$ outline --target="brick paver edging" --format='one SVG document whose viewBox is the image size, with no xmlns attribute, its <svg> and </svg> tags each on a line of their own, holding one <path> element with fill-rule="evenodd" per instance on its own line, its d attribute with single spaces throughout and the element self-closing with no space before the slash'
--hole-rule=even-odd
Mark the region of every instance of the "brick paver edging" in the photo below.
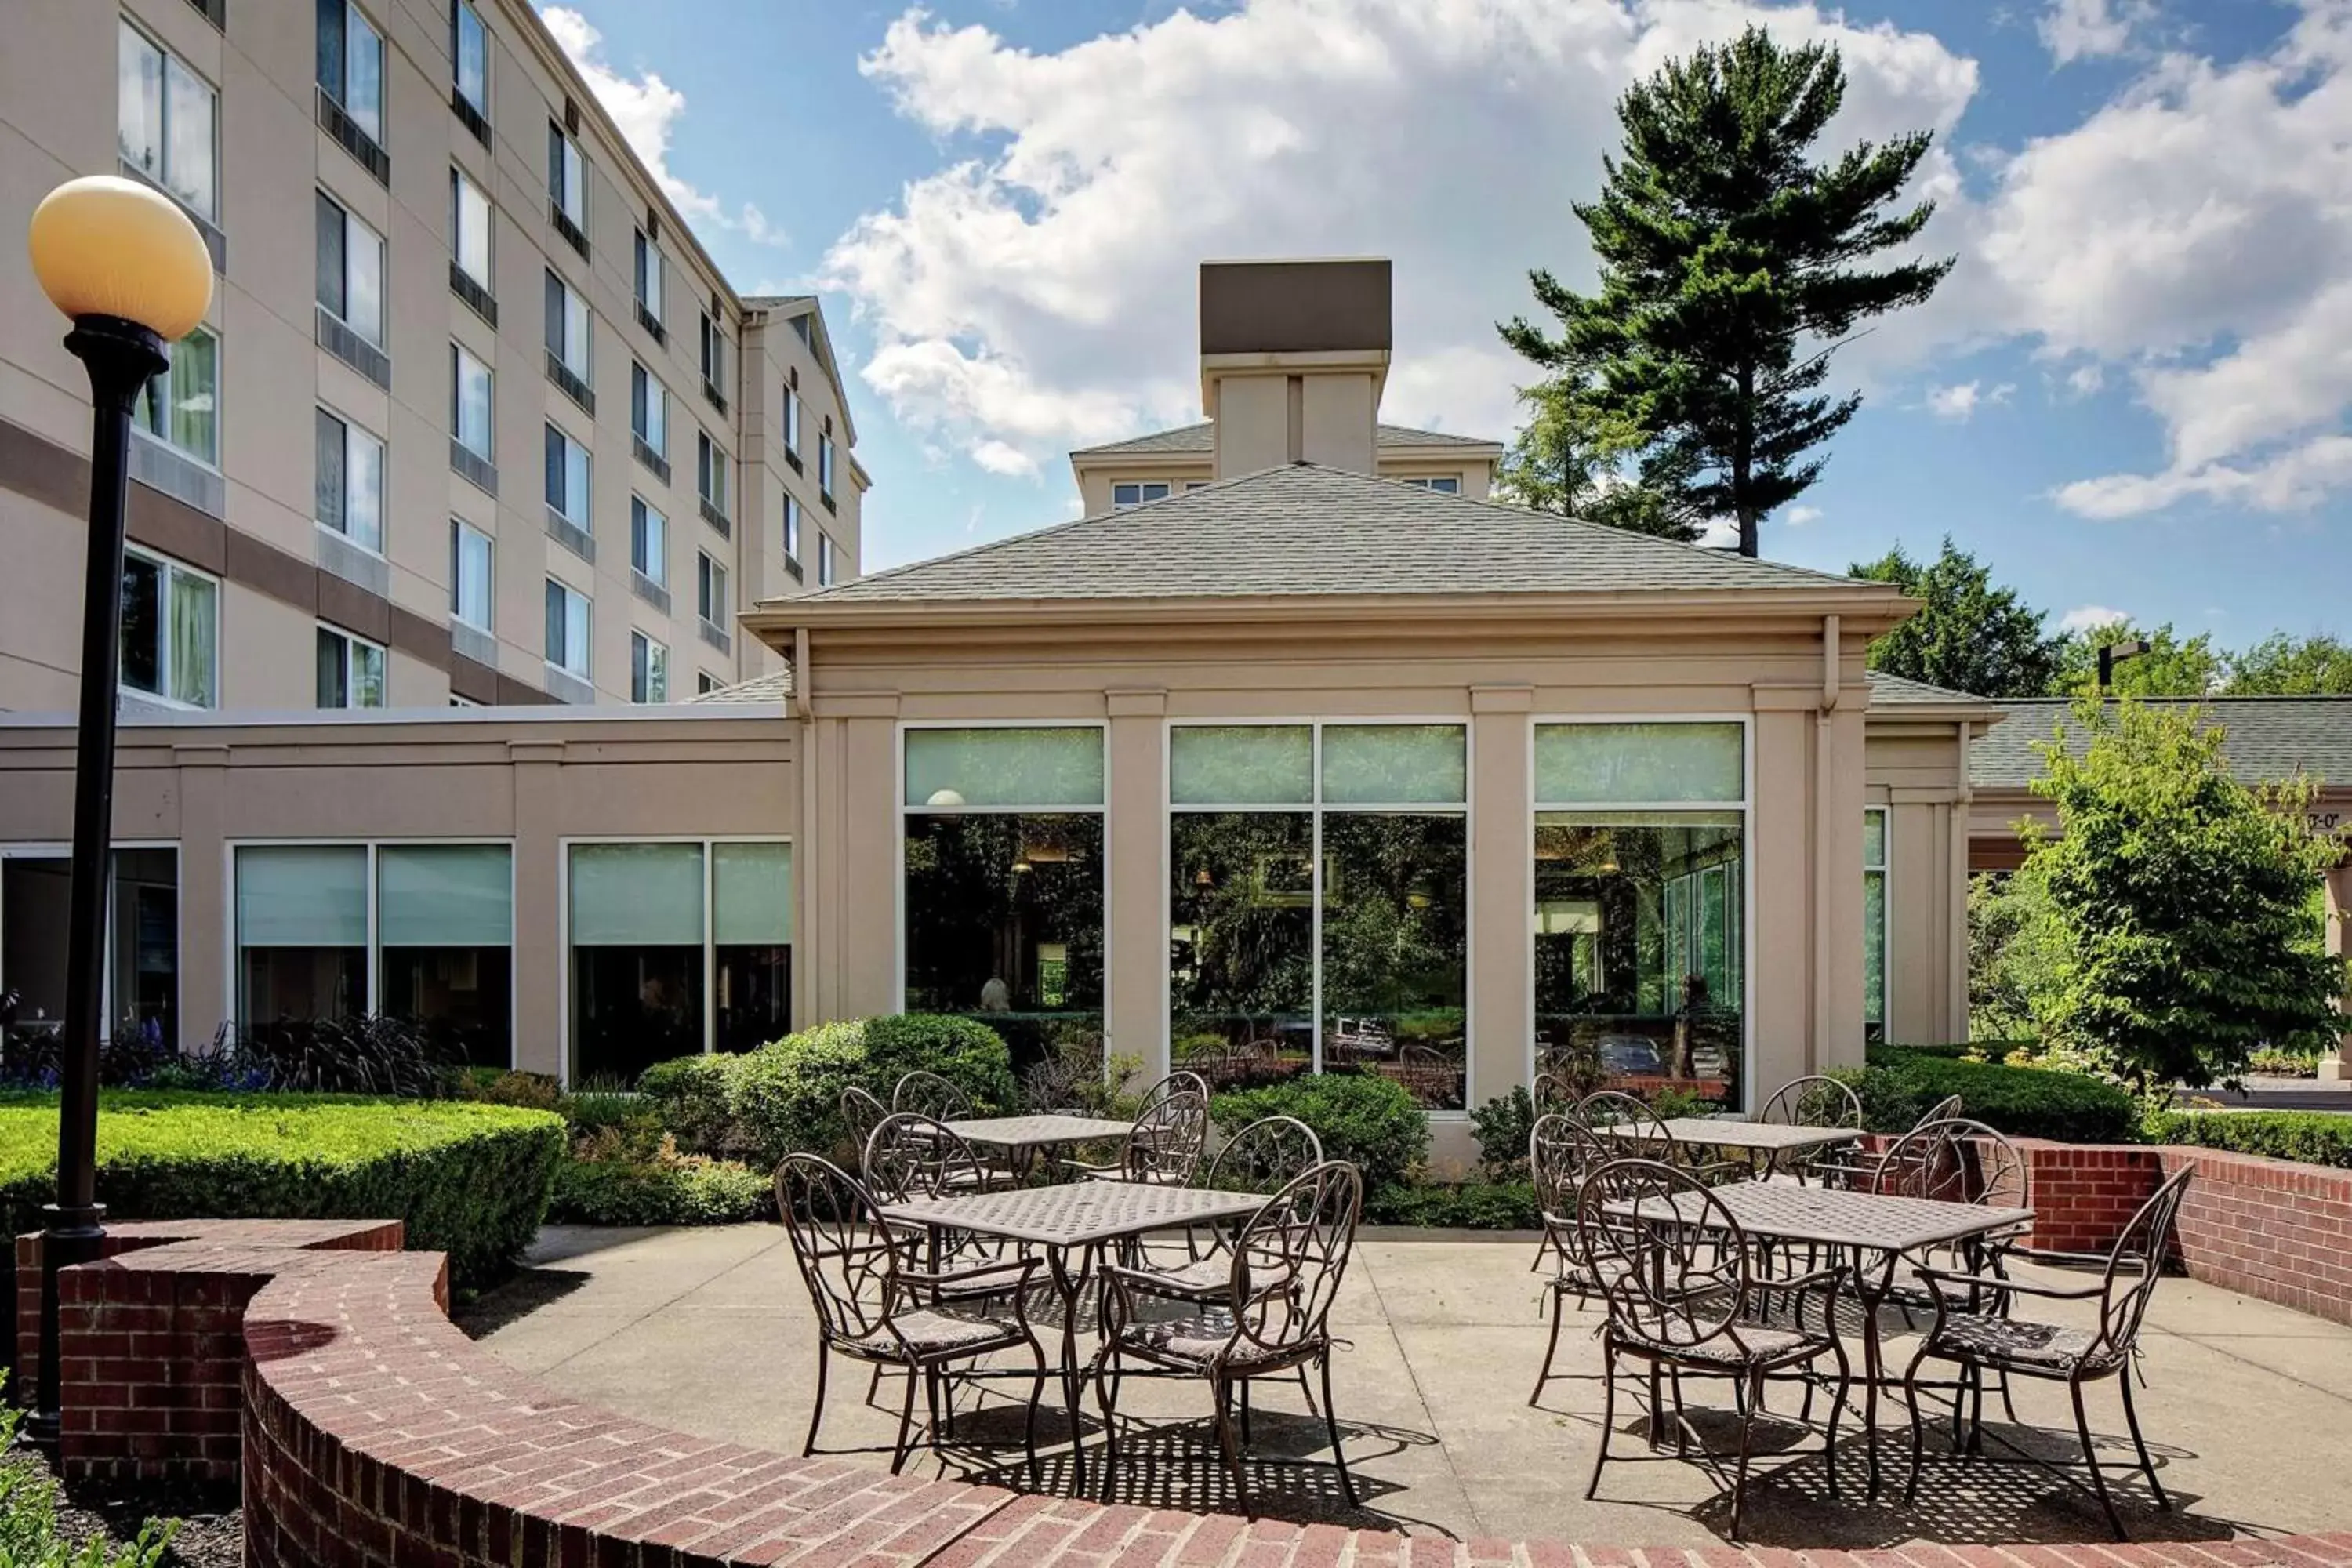
<svg viewBox="0 0 2352 1568">
<path fill-rule="evenodd" d="M 892 1478 L 872 1464 L 792 1458 L 674 1432 L 556 1394 L 472 1343 L 446 1318 L 446 1263 L 438 1254 L 352 1250 L 295 1223 L 277 1241 L 266 1222 L 144 1226 L 143 1247 L 68 1271 L 83 1277 L 63 1293 L 74 1333 L 123 1333 L 144 1360 L 127 1367 L 65 1347 L 68 1408 L 105 1376 L 138 1374 L 127 1415 L 171 1408 L 184 1372 L 220 1347 L 213 1331 L 166 1333 L 150 1345 L 111 1322 L 188 1294 L 240 1298 L 242 1476 L 248 1563 L 266 1568 L 345 1564 L 373 1568 L 686 1568 L 789 1563 L 816 1568 L 2352 1568 L 2352 1533 L 2264 1541 L 2107 1547 L 1932 1547 L 1874 1552 L 1622 1549 L 1554 1542 L 1450 1540 L 1084 1503 L 952 1482 Z"/>
</svg>

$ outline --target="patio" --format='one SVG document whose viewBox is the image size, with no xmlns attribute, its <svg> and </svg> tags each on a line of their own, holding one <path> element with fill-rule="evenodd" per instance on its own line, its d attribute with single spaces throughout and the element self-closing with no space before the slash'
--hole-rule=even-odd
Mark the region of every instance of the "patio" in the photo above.
<svg viewBox="0 0 2352 1568">
<path fill-rule="evenodd" d="M 1321 1422 L 1307 1416 L 1294 1386 L 1260 1389 L 1251 1452 L 1253 1495 L 1269 1516 L 1478 1539 L 1546 1538 L 1638 1546 L 1704 1546 L 1720 1542 L 1730 1506 L 1724 1479 L 1679 1461 L 1612 1463 L 1596 1501 L 1582 1499 L 1599 1433 L 1600 1383 L 1589 1375 L 1552 1382 L 1538 1409 L 1525 1404 L 1544 1341 L 1542 1278 L 1528 1271 L 1533 1238 L 1370 1231 L 1360 1241 L 1333 1324 L 1353 1344 L 1334 1363 L 1338 1406 L 1365 1509 L 1349 1512 L 1328 1467 L 1287 1462 L 1328 1458 Z M 558 1391 L 700 1436 L 795 1453 L 806 1426 L 815 1357 L 814 1322 L 780 1226 L 684 1231 L 551 1229 L 542 1234 L 526 1275 L 463 1314 L 487 1351 Z M 2176 1512 L 2158 1513 L 2133 1476 L 2113 1388 L 2093 1390 L 2093 1421 L 2134 1539 L 2150 1541 L 2343 1529 L 2340 1451 L 2324 1436 L 2352 1430 L 2352 1330 L 2178 1277 L 2158 1291 L 2147 1335 L 2142 1415 Z M 1817 1433 L 1762 1423 L 1746 1534 L 1758 1546 L 1874 1548 L 1908 1543 L 2104 1542 L 2105 1524 L 2089 1496 L 2028 1465 L 1950 1461 L 1933 1430 L 1916 1506 L 1900 1501 L 1908 1444 L 1897 1411 L 1884 1433 L 1894 1486 L 1877 1503 L 1862 1502 L 1862 1446 L 1841 1441 L 1842 1501 L 1828 1497 Z M 1145 1384 L 1129 1386 L 1118 1501 L 1174 1510 L 1230 1507 L 1198 1385 Z M 958 1431 L 990 1449 L 948 1453 L 946 1476 L 1023 1486 L 1015 1406 L 994 1394 Z M 862 1405 L 863 1373 L 837 1379 L 826 1410 L 824 1447 L 888 1443 L 897 1414 Z M 2018 1409 L 2053 1455 L 2071 1452 L 2063 1390 L 2027 1383 L 2017 1389 Z M 1694 1416 L 1712 1438 L 1728 1437 L 1728 1386 L 1690 1386 Z M 1597 1347 L 1571 1316 L 1559 1366 L 1571 1374 L 1597 1372 Z M 1641 1416 L 1622 1404 L 1613 1456 L 1639 1455 Z M 1046 1450 L 1045 1490 L 1068 1495 L 1066 1447 Z M 1060 1398 L 1050 1393 L 1040 1440 L 1055 1435 Z M 1895 1340 L 1890 1360 L 1900 1367 L 1910 1342 Z M 940 1473 L 919 1454 L 909 1475 Z M 1779 1392 L 1774 1408 L 1792 1411 L 1796 1394 Z M 887 1454 L 859 1458 L 880 1472 Z"/>
</svg>

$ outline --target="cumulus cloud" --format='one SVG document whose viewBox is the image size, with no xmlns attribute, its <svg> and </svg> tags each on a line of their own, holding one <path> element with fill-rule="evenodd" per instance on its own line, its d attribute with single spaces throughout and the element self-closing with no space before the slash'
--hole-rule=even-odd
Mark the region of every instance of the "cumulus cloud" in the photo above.
<svg viewBox="0 0 2352 1568">
<path fill-rule="evenodd" d="M 1242 0 L 1206 15 L 1187 11 L 1051 52 L 1017 48 L 984 26 L 952 26 L 915 9 L 895 20 L 861 67 L 908 121 L 940 142 L 941 165 L 856 222 L 829 250 L 821 275 L 851 298 L 878 344 L 865 377 L 899 417 L 940 444 L 1003 464 L 1007 447 L 1040 463 L 1066 448 L 1202 417 L 1195 358 L 1195 269 L 1202 258 L 1376 254 L 1396 260 L 1395 365 L 1381 410 L 1388 420 L 1503 438 L 1518 420 L 1513 393 L 1533 372 L 1499 344 L 1494 320 L 1533 308 L 1524 272 L 1542 263 L 1578 286 L 1591 283 L 1590 247 L 1567 204 L 1591 192 L 1617 133 L 1612 104 L 1626 85 L 1670 58 L 1760 18 L 1786 39 L 1832 38 L 1843 50 L 1851 84 L 1836 142 L 1953 125 L 1977 88 L 1976 66 L 1926 34 L 1849 23 L 1834 8 L 1694 0 Z M 1893 327 L 1850 350 L 1840 374 L 1864 378 L 1955 330 L 1950 320 Z M 1463 192 L 1496 178 L 1529 180 L 1523 200 L 1465 200 Z M 1922 185 L 1956 192 L 1959 175 L 1939 149 Z"/>
<path fill-rule="evenodd" d="M 695 187 L 668 169 L 668 155 L 673 126 L 687 110 L 686 97 L 652 70 L 632 78 L 612 66 L 603 56 L 603 36 L 579 11 L 562 5 L 544 5 L 538 11 L 541 18 L 667 198 L 690 222 L 713 224 L 737 232 L 758 243 L 782 245 L 786 238 L 754 205 L 745 202 L 730 211 L 717 196 Z"/>
<path fill-rule="evenodd" d="M 2134 27 L 2152 16 L 2154 6 L 2146 0 L 2053 0 L 2037 21 L 2037 33 L 2055 61 L 2063 66 L 2082 58 L 2116 55 L 2130 45 Z"/>
<path fill-rule="evenodd" d="M 1796 505 L 1789 508 L 1782 515 L 1782 520 L 1790 527 L 1800 527 L 1819 520 L 1824 515 L 1821 509 L 1808 505 Z"/>
<path fill-rule="evenodd" d="M 2088 604 L 2067 610 L 2060 618 L 2058 625 L 2062 632 L 2075 633 L 2129 622 L 2129 617 L 2125 612 L 2097 604 Z"/>
<path fill-rule="evenodd" d="M 1964 383 L 1927 387 L 1924 405 L 1937 418 L 1954 422 L 1967 423 L 1980 407 L 2004 404 L 2015 390 L 2013 384 L 2004 383 L 1987 387 L 1980 381 L 1972 380 Z"/>
</svg>

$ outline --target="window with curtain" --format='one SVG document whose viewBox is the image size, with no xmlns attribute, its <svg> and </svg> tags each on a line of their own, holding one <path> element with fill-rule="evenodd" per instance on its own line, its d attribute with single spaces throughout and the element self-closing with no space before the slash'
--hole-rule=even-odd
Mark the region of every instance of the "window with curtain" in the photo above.
<svg viewBox="0 0 2352 1568">
<path fill-rule="evenodd" d="M 381 1013 L 415 1022 L 446 1058 L 478 1066 L 510 1067 L 513 928 L 511 848 L 506 845 L 386 844 L 376 853 L 376 896 Z"/>
<path fill-rule="evenodd" d="M 1887 889 L 1889 812 L 1884 807 L 1869 807 L 1864 812 L 1864 1015 L 1866 1038 L 1874 1043 L 1885 1039 L 1886 1024 L 1888 919 Z"/>
<path fill-rule="evenodd" d="M 248 1034 L 299 1040 L 318 1022 L 350 1018 L 372 1010 L 368 981 L 369 853 L 364 845 L 246 846 L 235 850 L 235 908 L 238 1019 Z"/>
<path fill-rule="evenodd" d="M 471 0 L 455 0 L 453 10 L 454 53 L 454 84 L 457 92 L 480 116 L 488 117 L 488 42 L 484 25 Z"/>
<path fill-rule="evenodd" d="M 551 424 L 545 425 L 545 502 L 551 510 L 583 531 L 593 532 L 591 500 L 591 456 L 588 449 Z"/>
<path fill-rule="evenodd" d="M 1103 733 L 1098 727 L 908 728 L 904 731 L 903 978 L 907 1010 L 972 1016 L 1002 1033 L 1022 1065 L 1072 1044 L 1099 1047 L 1103 990 Z"/>
<path fill-rule="evenodd" d="M 667 389 L 652 376 L 643 364 L 633 361 L 631 368 L 631 408 L 633 434 L 657 458 L 667 456 Z"/>
<path fill-rule="evenodd" d="M 591 647 L 591 602 L 584 595 L 551 578 L 546 581 L 545 607 L 545 662 L 583 681 L 592 679 Z"/>
<path fill-rule="evenodd" d="M 711 845 L 714 1046 L 719 1051 L 744 1051 L 778 1039 L 791 1031 L 793 913 L 792 845 L 782 842 L 718 842 Z"/>
<path fill-rule="evenodd" d="M 545 345 L 562 365 L 585 383 L 590 374 L 591 319 L 584 298 L 567 285 L 551 269 L 544 273 L 545 321 Z"/>
<path fill-rule="evenodd" d="M 141 428 L 185 455 L 207 465 L 216 465 L 219 374 L 217 338 L 209 329 L 198 328 L 170 347 L 171 364 L 141 390 L 134 406 L 134 418 Z"/>
<path fill-rule="evenodd" d="M 635 303 L 656 325 L 664 320 L 664 258 L 657 245 L 641 228 L 634 234 L 634 268 L 633 278 Z"/>
<path fill-rule="evenodd" d="M 584 159 L 577 142 L 551 121 L 549 128 L 549 182 L 551 200 L 555 209 L 579 231 L 585 230 L 586 213 Z"/>
<path fill-rule="evenodd" d="M 383 549 L 384 445 L 376 436 L 323 408 L 316 409 L 316 521 L 369 552 L 381 554 Z"/>
<path fill-rule="evenodd" d="M 631 701 L 640 704 L 660 704 L 667 701 L 667 648 L 640 631 L 631 630 Z"/>
<path fill-rule="evenodd" d="M 386 705 L 385 650 L 380 646 L 323 625 L 316 632 L 316 703 L 322 710 L 382 708 Z"/>
<path fill-rule="evenodd" d="M 568 902 L 572 977 L 572 1081 L 632 1081 L 653 1063 L 704 1051 L 706 861 L 702 843 L 575 843 L 570 850 Z"/>
<path fill-rule="evenodd" d="M 1466 1104 L 1467 847 L 1465 730 L 1458 724 L 1178 725 L 1170 731 L 1170 1001 L 1173 1058 L 1219 1084 L 1260 1082 L 1314 1071 L 1370 1073 L 1401 1082 L 1428 1110 L 1462 1110 Z"/>
<path fill-rule="evenodd" d="M 1737 1106 L 1744 1094 L 1745 730 L 1736 722 L 1538 724 L 1535 731 L 1534 970 L 1538 1056 L 1571 1059 L 1613 1086 L 1646 1090 L 1667 1081 Z"/>
<path fill-rule="evenodd" d="M 124 689 L 194 708 L 215 707 L 218 583 L 167 559 L 131 550 L 125 553 L 121 594 L 122 617 L 120 683 Z"/>
<path fill-rule="evenodd" d="M 491 249 L 492 221 L 490 202 L 486 193 L 461 171 L 453 167 L 451 172 L 453 256 L 463 271 L 485 290 L 492 290 Z"/>
<path fill-rule="evenodd" d="M 667 586 L 667 547 L 666 517 L 641 499 L 632 495 L 631 564 L 634 570 L 656 586 Z"/>
<path fill-rule="evenodd" d="M 460 445 L 487 462 L 495 458 L 492 422 L 494 403 L 492 372 L 463 346 L 452 343 L 453 435 Z"/>
<path fill-rule="evenodd" d="M 451 613 L 456 619 L 480 631 L 492 629 L 494 595 L 493 542 L 488 535 L 454 518 L 451 521 L 452 555 L 451 560 Z"/>
</svg>

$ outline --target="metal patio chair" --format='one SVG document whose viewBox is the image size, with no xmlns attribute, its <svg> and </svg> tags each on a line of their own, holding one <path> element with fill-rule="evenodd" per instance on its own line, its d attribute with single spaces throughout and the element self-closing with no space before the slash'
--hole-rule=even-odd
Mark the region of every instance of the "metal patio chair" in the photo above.
<svg viewBox="0 0 2352 1568">
<path fill-rule="evenodd" d="M 1040 1480 L 1034 1426 L 1047 1376 L 1046 1354 L 1024 1315 L 1024 1289 L 1040 1264 L 1035 1258 L 1012 1258 L 950 1270 L 917 1268 L 862 1183 L 819 1156 L 796 1152 L 780 1163 L 774 1180 L 778 1205 L 819 1326 L 817 1382 L 803 1457 L 814 1452 L 823 1415 L 830 1360 L 835 1354 L 907 1373 L 907 1389 L 892 1454 L 892 1474 L 901 1472 L 913 1441 L 914 1402 L 919 1386 L 931 1391 L 930 1442 L 935 1448 L 942 1433 L 938 1411 L 941 1384 L 956 1369 L 999 1351 L 1026 1349 L 1034 1366 L 1023 1441 L 1033 1487 Z M 942 1293 L 983 1284 L 1006 1306 L 1003 1313 L 985 1314 L 941 1300 Z"/>
<path fill-rule="evenodd" d="M 1830 1406 L 1824 1454 L 1831 1495 L 1837 1493 L 1835 1447 L 1838 1421 L 1852 1380 L 1848 1361 L 1832 1325 L 1814 1333 L 1801 1327 L 1771 1327 L 1770 1296 L 1834 1289 L 1841 1271 L 1832 1268 L 1796 1279 L 1765 1279 L 1753 1275 L 1748 1239 L 1719 1198 L 1698 1176 L 1661 1162 L 1620 1160 L 1602 1165 L 1587 1177 L 1576 1213 L 1584 1251 L 1603 1281 L 1609 1318 L 1602 1332 L 1604 1408 L 1600 1444 L 1586 1497 L 1594 1498 L 1609 1455 L 1620 1361 L 1641 1361 L 1651 1368 L 1651 1442 L 1656 1447 L 1664 1411 L 1657 1374 L 1672 1376 L 1678 1455 L 1688 1457 L 1690 1431 L 1681 1414 L 1683 1375 L 1724 1377 L 1734 1382 L 1740 1421 L 1728 1537 L 1739 1541 L 1752 1430 L 1767 1377 L 1801 1371 L 1811 1380 L 1813 1364 L 1826 1355 L 1837 1364 L 1837 1386 Z"/>
<path fill-rule="evenodd" d="M 971 1119 L 977 1114 L 972 1100 L 964 1090 L 938 1074 L 916 1069 L 902 1076 L 894 1088 L 890 1108 L 895 1111 L 914 1112 L 941 1122 Z"/>
<path fill-rule="evenodd" d="M 1550 1299 L 1550 1332 L 1541 1367 L 1528 1403 L 1533 1406 L 1554 1374 L 1551 1371 L 1561 1331 L 1566 1300 L 1573 1295 L 1579 1307 L 1603 1299 L 1604 1287 L 1583 1247 L 1577 1216 L 1579 1200 L 1588 1176 L 1621 1155 L 1570 1115 L 1555 1111 L 1537 1119 L 1529 1137 L 1529 1169 L 1543 1233 L 1536 1261 L 1538 1270 L 1548 1258 L 1555 1269 L 1547 1291 Z"/>
<path fill-rule="evenodd" d="M 1864 1191 L 1874 1190 L 1880 1166 L 1887 1152 L 1870 1152 L 1854 1144 L 1826 1153 L 1813 1167 L 1817 1178 L 1826 1184 Z M 1915 1132 L 1937 1123 L 1960 1118 L 1964 1109 L 1962 1097 L 1955 1093 L 1937 1101 L 1916 1119 L 1909 1131 Z"/>
<path fill-rule="evenodd" d="M 1173 1186 L 1190 1185 L 1198 1170 L 1211 1124 L 1206 1096 L 1185 1089 L 1169 1095 L 1141 1111 L 1124 1139 L 1118 1161 L 1105 1165 L 1073 1160 L 1065 1163 L 1064 1168 L 1090 1179 L 1113 1180 Z"/>
<path fill-rule="evenodd" d="M 1251 1122 L 1234 1134 L 1213 1157 L 1200 1184 L 1212 1190 L 1262 1194 L 1269 1197 L 1325 1160 L 1319 1138 L 1306 1123 L 1289 1116 L 1276 1116 Z M 1233 1237 L 1228 1231 L 1206 1227 L 1187 1232 L 1187 1262 L 1159 1268 L 1135 1258 L 1128 1258 L 1131 1288 L 1141 1294 L 1200 1304 L 1213 1304 L 1224 1299 L 1230 1286 Z"/>
<path fill-rule="evenodd" d="M 876 1096 L 862 1087 L 851 1086 L 844 1090 L 839 1102 L 841 1115 L 849 1138 L 853 1156 L 862 1163 L 866 1147 L 876 1128 L 890 1115 L 890 1110 Z"/>
<path fill-rule="evenodd" d="M 1864 1123 L 1864 1109 L 1859 1097 L 1850 1086 L 1826 1076 L 1810 1075 L 1785 1083 L 1767 1100 L 1754 1119 L 1759 1123 L 1809 1128 L 1863 1130 Z M 1790 1174 L 1801 1184 L 1814 1178 L 1824 1165 L 1835 1163 L 1839 1157 L 1827 1146 L 1806 1152 L 1790 1151 L 1771 1161 L 1771 1171 Z"/>
<path fill-rule="evenodd" d="M 1342 1491 L 1350 1508 L 1358 1505 L 1331 1399 L 1329 1313 L 1352 1251 L 1361 1205 L 1361 1179 L 1352 1163 L 1327 1160 L 1275 1193 L 1233 1243 L 1225 1291 L 1217 1304 L 1181 1317 L 1142 1317 L 1139 1299 L 1150 1295 L 1151 1276 L 1114 1263 L 1104 1268 L 1103 1343 L 1092 1370 L 1106 1431 L 1105 1496 L 1114 1497 L 1118 1454 L 1117 1401 L 1125 1376 L 1150 1375 L 1203 1379 L 1209 1385 L 1218 1440 L 1243 1512 L 1250 1511 L 1243 1448 L 1248 1438 L 1247 1383 L 1312 1367 L 1320 1373 L 1323 1414 Z"/>
<path fill-rule="evenodd" d="M 1919 1373 L 1930 1359 L 1954 1363 L 1979 1386 L 1979 1420 L 1972 1425 L 1968 1449 L 1980 1452 L 1980 1379 L 1985 1372 L 2063 1383 L 2068 1388 L 2083 1457 L 2097 1499 L 2117 1540 L 2128 1539 L 2098 1461 L 2083 1392 L 2090 1383 L 2115 1379 L 2137 1458 L 2159 1509 L 2170 1509 L 2139 1426 L 2132 1394 L 2132 1373 L 2139 1332 L 2171 1247 L 2179 1210 L 2193 1173 L 2184 1167 L 2143 1204 L 2115 1242 L 2097 1283 L 2075 1288 L 2039 1285 L 2001 1277 L 1922 1268 L 1916 1273 L 1934 1293 L 1936 1318 L 1905 1374 L 1906 1392 L 1912 1425 L 1912 1466 L 1906 1499 L 1915 1499 L 1926 1446 L 1919 1398 Z M 2016 1297 L 2094 1302 L 2097 1310 L 2095 1326 L 2085 1328 L 2024 1321 L 2009 1314 Z M 1961 1291 L 1975 1300 L 1976 1310 L 1961 1310 L 1953 1303 Z"/>
</svg>

